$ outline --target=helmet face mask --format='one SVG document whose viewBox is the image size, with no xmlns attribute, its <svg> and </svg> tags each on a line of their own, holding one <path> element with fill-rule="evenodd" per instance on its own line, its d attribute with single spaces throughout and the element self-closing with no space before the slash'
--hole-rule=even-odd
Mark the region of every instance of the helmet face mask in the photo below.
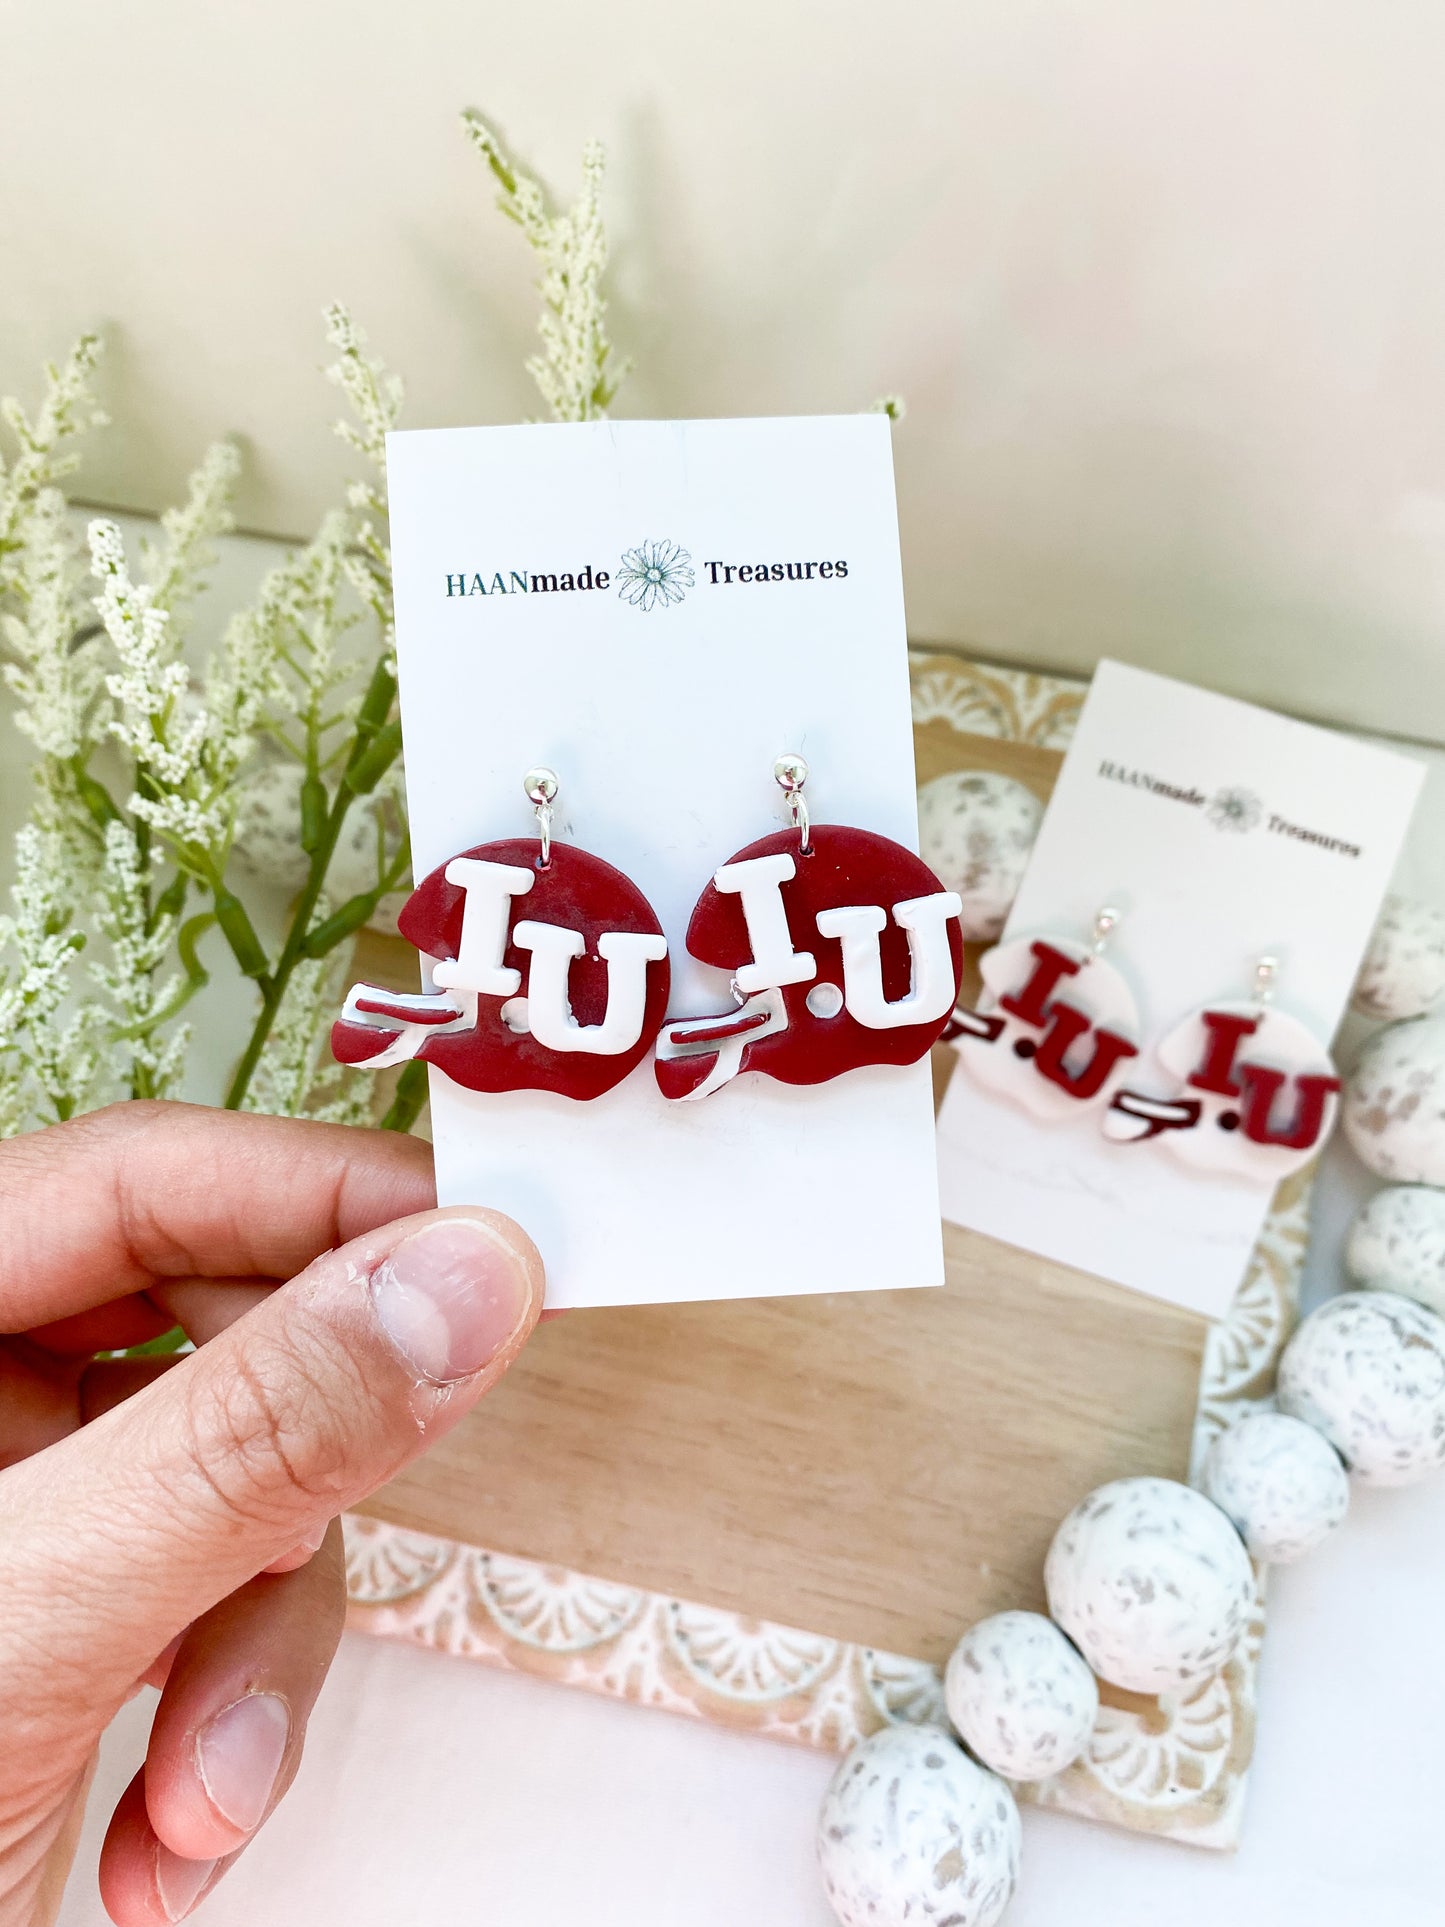
<svg viewBox="0 0 1445 1927">
<path fill-rule="evenodd" d="M 916 855 L 883 836 L 843 826 L 814 825 L 805 850 L 797 830 L 781 830 L 748 845 L 715 873 L 692 912 L 686 943 L 689 954 L 730 977 L 735 1007 L 704 1018 L 666 1022 L 658 1039 L 656 1075 L 664 1095 L 681 1100 L 702 1097 L 749 1070 L 795 1085 L 812 1085 L 867 1065 L 916 1063 L 940 1036 L 956 1004 L 964 957 L 957 900 Z"/>
</svg>

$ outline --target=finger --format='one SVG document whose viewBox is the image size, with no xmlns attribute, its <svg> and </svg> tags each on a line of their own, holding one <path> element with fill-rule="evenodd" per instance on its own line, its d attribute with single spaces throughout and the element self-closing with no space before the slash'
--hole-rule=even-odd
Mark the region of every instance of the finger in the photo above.
<svg viewBox="0 0 1445 1927">
<path fill-rule="evenodd" d="M 185 1636 L 183 1632 L 176 1636 L 146 1669 L 137 1683 L 136 1691 L 143 1685 L 152 1687 L 158 1691 L 164 1687 L 169 1677 L 170 1670 Z"/>
<path fill-rule="evenodd" d="M 343 1539 L 339 1524 L 332 1526 L 323 1549 L 305 1567 L 282 1577 L 261 1577 L 245 1585 L 196 1623 L 183 1639 L 154 1719 L 145 1772 L 146 1812 L 155 1834 L 173 1851 L 191 1859 L 219 1858 L 237 1850 L 253 1835 L 289 1785 L 299 1763 L 307 1721 L 341 1637 L 345 1606 Z"/>
<path fill-rule="evenodd" d="M 406 1219 L 327 1254 L 153 1384 L 47 1451 L 0 1476 L 0 1693 L 75 1694 L 88 1716 L 114 1702 L 174 1634 L 298 1543 L 313 1529 L 383 1483 L 463 1414 L 506 1369 L 534 1326 L 543 1295 L 542 1265 L 534 1246 L 512 1221 L 478 1207 Z"/>
<path fill-rule="evenodd" d="M 27 1340 L 57 1358 L 78 1358 L 109 1350 L 120 1350 L 143 1344 L 163 1335 L 175 1321 L 168 1322 L 164 1314 L 144 1297 L 135 1293 L 112 1303 L 55 1320 L 28 1331 Z"/>
<path fill-rule="evenodd" d="M 430 1208 L 435 1198 L 429 1147 L 400 1133 L 371 1131 L 176 1104 L 129 1102 L 0 1144 L 0 1221 L 5 1228 L 3 1323 L 11 1331 L 27 1330 L 147 1288 L 156 1279 L 176 1277 L 290 1277 L 329 1248 L 395 1218 Z"/>
<path fill-rule="evenodd" d="M 145 1388 L 183 1361 L 181 1354 L 97 1361 L 87 1366 L 80 1381 L 77 1398 L 79 1423 L 88 1424 Z"/>
<path fill-rule="evenodd" d="M 22 1340 L 12 1346 L 0 1341 L 0 1470 L 52 1445 L 73 1431 L 77 1423 L 76 1390 L 79 1368 L 60 1365 L 37 1353 L 27 1353 Z"/>
<path fill-rule="evenodd" d="M 196 1345 L 207 1342 L 278 1289 L 273 1281 L 244 1280 L 230 1281 L 186 1280 L 154 1289 L 149 1296 L 165 1308 L 156 1315 L 165 1332 L 179 1324 Z M 136 1358 L 95 1360 L 86 1365 L 79 1383 L 79 1422 L 88 1423 L 145 1387 L 181 1361 L 184 1354 L 174 1353 Z M 308 1556 L 321 1541 L 317 1535 L 309 1545 Z"/>
<path fill-rule="evenodd" d="M 181 1325 L 197 1344 L 207 1341 L 276 1290 L 275 1282 L 191 1280 L 156 1288 L 147 1299 L 133 1298 L 84 1314 L 0 1346 L 0 1468 L 46 1447 L 128 1398 L 178 1362 L 178 1353 L 130 1359 L 95 1359 L 92 1353 L 139 1343 Z M 109 1312 L 145 1306 L 151 1323 L 103 1324 Z"/>
<path fill-rule="evenodd" d="M 65 1891 L 80 1842 L 87 1798 L 99 1758 L 93 1754 L 56 1810 L 52 1823 L 55 1830 L 40 1870 L 38 1888 L 28 1909 L 22 1892 L 12 1896 L 22 1909 L 21 1917 L 33 1927 L 53 1927 L 60 1915 Z"/>
<path fill-rule="evenodd" d="M 150 1826 L 145 1805 L 145 1769 L 136 1773 L 118 1804 L 102 1846 L 99 1868 L 99 1889 L 104 1908 L 116 1927 L 167 1927 L 189 1916 L 228 1866 L 230 1861 L 188 1860 L 164 1847 Z"/>
<path fill-rule="evenodd" d="M 271 1561 L 264 1571 L 269 1574 L 285 1574 L 305 1566 L 319 1551 L 333 1522 L 328 1520 L 305 1535 L 299 1543 L 287 1553 Z"/>
<path fill-rule="evenodd" d="M 165 1282 L 153 1286 L 147 1296 L 174 1325 L 180 1325 L 197 1347 L 208 1342 L 271 1294 L 278 1287 L 275 1279 L 224 1280 L 192 1278 Z"/>
</svg>

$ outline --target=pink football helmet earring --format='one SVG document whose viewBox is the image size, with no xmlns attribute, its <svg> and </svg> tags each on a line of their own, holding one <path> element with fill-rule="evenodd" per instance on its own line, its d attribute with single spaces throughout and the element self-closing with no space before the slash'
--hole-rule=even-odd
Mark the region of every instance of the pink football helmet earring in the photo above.
<svg viewBox="0 0 1445 1927">
<path fill-rule="evenodd" d="M 1059 1121 L 1109 1103 L 1130 1059 L 1138 1055 L 1140 1023 L 1136 1001 L 1127 980 L 1102 954 L 1120 916 L 1108 906 L 1097 913 L 1091 944 L 1061 937 L 1017 938 L 1000 943 L 986 954 L 980 966 L 985 988 L 978 1010 L 956 1010 L 949 1032 L 955 1048 L 973 1079 L 1043 1121 Z"/>
<path fill-rule="evenodd" d="M 1180 1161 L 1199 1171 L 1273 1185 L 1310 1160 L 1328 1136 L 1337 1114 L 1340 1080 L 1327 1049 L 1305 1023 L 1273 1006 L 1278 960 L 1267 955 L 1257 961 L 1253 999 L 1207 1003 L 1169 1031 L 1155 1049 L 1159 1065 L 1177 1083 L 1177 1093 L 1163 1098 L 1132 1089 L 1119 1089 L 1105 1118 L 1105 1135 L 1119 1142 L 1159 1141 Z"/>
</svg>

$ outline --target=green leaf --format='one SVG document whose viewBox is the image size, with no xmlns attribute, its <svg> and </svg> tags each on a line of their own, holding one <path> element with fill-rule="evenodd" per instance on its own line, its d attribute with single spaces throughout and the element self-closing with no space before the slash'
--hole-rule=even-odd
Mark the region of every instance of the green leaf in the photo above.
<svg viewBox="0 0 1445 1927">
<path fill-rule="evenodd" d="M 154 930 L 163 919 L 178 916 L 184 906 L 190 882 L 184 872 L 178 871 L 172 881 L 156 900 L 152 913 L 150 927 Z"/>
<path fill-rule="evenodd" d="M 366 923 L 376 908 L 377 896 L 375 892 L 366 892 L 353 897 L 308 933 L 301 945 L 301 955 L 311 959 L 320 958 Z"/>
<path fill-rule="evenodd" d="M 99 828 L 103 830 L 112 822 L 119 818 L 120 813 L 105 786 L 95 778 L 82 771 L 77 771 L 75 780 L 77 793 L 83 806 Z"/>
<path fill-rule="evenodd" d="M 267 955 L 240 900 L 227 890 L 217 889 L 214 899 L 215 916 L 244 976 L 258 978 L 266 975 L 268 968 Z"/>
<path fill-rule="evenodd" d="M 325 784 L 317 774 L 310 774 L 305 778 L 300 791 L 301 848 L 310 855 L 319 847 L 325 832 L 329 811 L 329 797 Z"/>
<path fill-rule="evenodd" d="M 401 1072 L 392 1102 L 382 1120 L 381 1129 L 406 1133 L 411 1130 L 427 1100 L 429 1085 L 426 1065 L 420 1061 L 413 1059 L 406 1064 Z"/>
<path fill-rule="evenodd" d="M 377 730 L 367 747 L 348 766 L 342 781 L 354 795 L 365 795 L 372 791 L 400 752 L 402 743 L 400 722 L 392 721 Z"/>
<path fill-rule="evenodd" d="M 125 1349 L 118 1356 L 128 1358 L 162 1356 L 177 1353 L 189 1342 L 187 1332 L 178 1324 L 170 1330 L 150 1340 Z"/>
<path fill-rule="evenodd" d="M 396 680 L 387 660 L 383 657 L 376 665 L 357 716 L 357 731 L 360 736 L 370 736 L 385 723 L 390 714 L 396 694 Z"/>
<path fill-rule="evenodd" d="M 208 974 L 198 957 L 196 946 L 200 938 L 217 920 L 216 912 L 208 911 L 190 918 L 181 927 L 177 935 L 177 951 L 189 984 L 196 990 L 202 987 L 208 982 Z"/>
</svg>

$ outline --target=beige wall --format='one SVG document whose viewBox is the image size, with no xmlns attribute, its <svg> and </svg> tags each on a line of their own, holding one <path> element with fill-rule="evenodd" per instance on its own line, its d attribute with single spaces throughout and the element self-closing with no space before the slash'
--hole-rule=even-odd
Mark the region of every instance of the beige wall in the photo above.
<svg viewBox="0 0 1445 1927">
<path fill-rule="evenodd" d="M 259 0 L 222 8 L 185 1 L 12 0 L 0 12 L 0 386 L 30 385 L 32 363 L 96 320 L 113 334 L 107 393 L 117 419 L 85 479 L 93 497 L 143 507 L 164 501 L 208 436 L 238 430 L 251 445 L 244 520 L 270 532 L 302 532 L 339 483 L 318 309 L 343 295 L 408 381 L 413 423 L 516 418 L 535 406 L 519 366 L 533 324 L 528 262 L 455 127 L 459 104 L 481 104 L 560 186 L 588 132 L 609 142 L 619 336 L 640 362 L 621 411 L 665 415 L 849 409 L 898 388 L 911 410 L 896 439 L 912 632 L 1024 661 L 1084 668 L 1106 650 L 1308 712 L 1445 740 L 1445 15 L 1432 0 L 904 0 L 740 0 L 706 9 L 653 1 Z"/>
</svg>

